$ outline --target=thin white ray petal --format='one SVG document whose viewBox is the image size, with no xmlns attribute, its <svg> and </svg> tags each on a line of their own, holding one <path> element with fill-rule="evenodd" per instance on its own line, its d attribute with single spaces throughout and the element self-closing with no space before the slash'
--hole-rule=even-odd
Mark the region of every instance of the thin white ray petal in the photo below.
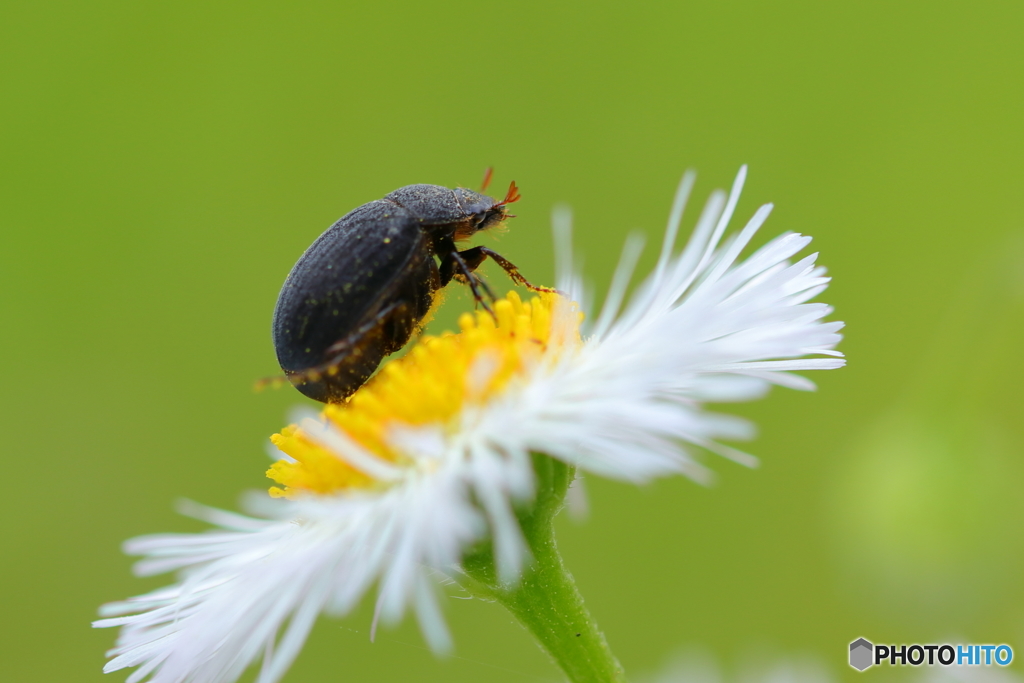
<svg viewBox="0 0 1024 683">
<path fill-rule="evenodd" d="M 684 211 L 687 204 L 696 180 L 696 173 L 689 169 L 682 177 L 674 199 L 663 241 L 661 252 L 654 273 L 655 290 L 664 277 L 675 243 Z"/>
<path fill-rule="evenodd" d="M 722 216 L 729 196 L 721 190 L 716 190 L 709 197 L 687 245 L 682 253 L 678 258 L 673 269 L 674 277 L 669 281 L 676 283 L 674 290 L 669 296 L 673 301 L 679 297 L 685 288 L 685 284 L 680 288 L 679 282 L 686 282 L 695 271 L 702 255 L 705 251 L 710 240 L 712 232 Z"/>
<path fill-rule="evenodd" d="M 575 262 L 572 234 L 572 211 L 568 206 L 558 205 L 553 210 L 552 219 L 556 273 L 556 285 L 559 290 L 565 292 L 570 298 L 574 299 L 581 294 L 578 273 L 575 269 L 574 260 Z"/>
<path fill-rule="evenodd" d="M 366 450 L 342 431 L 316 417 L 304 417 L 299 422 L 299 426 L 309 438 L 345 460 L 353 467 L 379 481 L 392 482 L 399 480 L 404 476 L 404 470 L 385 461 Z"/>
<path fill-rule="evenodd" d="M 437 601 L 435 590 L 424 576 L 420 576 L 416 586 L 415 598 L 416 612 L 423 633 L 433 651 L 439 653 L 446 653 L 451 651 L 453 646 L 452 639 Z"/>
<path fill-rule="evenodd" d="M 697 271 L 701 271 L 701 266 L 709 261 L 726 229 L 738 203 L 747 175 L 747 166 L 743 165 L 738 172 L 730 191 L 725 208 L 716 225 L 706 246 Z"/>
<path fill-rule="evenodd" d="M 705 278 L 710 281 L 717 280 L 728 269 L 733 266 L 740 253 L 747 245 L 767 219 L 773 208 L 773 204 L 766 204 L 758 209 L 758 210 L 741 232 L 729 245 L 718 260 L 713 270 L 711 270 Z"/>
<path fill-rule="evenodd" d="M 636 265 L 644 246 L 644 240 L 642 236 L 634 234 L 629 236 L 623 249 L 619 263 L 614 274 L 609 292 L 602 308 L 601 314 L 592 333 L 593 337 L 600 339 L 605 335 L 617 316 Z"/>
</svg>

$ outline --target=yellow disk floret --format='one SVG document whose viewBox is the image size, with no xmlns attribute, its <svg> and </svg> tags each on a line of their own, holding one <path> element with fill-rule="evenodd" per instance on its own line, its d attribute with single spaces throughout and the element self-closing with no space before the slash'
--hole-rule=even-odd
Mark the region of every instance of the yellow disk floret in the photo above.
<svg viewBox="0 0 1024 683">
<path fill-rule="evenodd" d="M 435 425 L 444 430 L 457 429 L 458 417 L 469 405 L 482 405 L 501 393 L 539 364 L 551 343 L 573 347 L 578 341 L 578 315 L 570 302 L 552 293 L 542 293 L 524 303 L 514 291 L 493 305 L 494 316 L 487 312 L 465 313 L 459 320 L 460 333 L 422 338 L 404 357 L 389 362 L 345 403 L 327 405 L 323 417 L 358 446 L 384 461 L 400 467 L 411 463 L 408 456 L 394 447 L 387 437 L 395 428 Z M 346 489 L 369 488 L 383 485 L 293 425 L 270 437 L 273 444 L 296 461 L 278 460 L 266 475 L 285 488 L 270 488 L 274 497 L 291 497 L 303 493 L 323 494 Z M 553 333 L 553 316 L 568 313 L 568 329 Z"/>
</svg>

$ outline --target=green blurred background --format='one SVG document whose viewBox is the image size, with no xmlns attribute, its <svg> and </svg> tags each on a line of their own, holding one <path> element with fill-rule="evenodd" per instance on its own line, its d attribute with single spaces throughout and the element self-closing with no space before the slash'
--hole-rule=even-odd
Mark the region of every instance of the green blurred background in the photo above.
<svg viewBox="0 0 1024 683">
<path fill-rule="evenodd" d="M 231 508 L 242 490 L 266 486 L 264 442 L 302 397 L 290 390 L 253 393 L 252 380 L 276 372 L 268 327 L 277 292 L 292 263 L 316 235 L 347 210 L 411 182 L 476 186 L 485 166 L 494 165 L 498 188 L 515 178 L 525 196 L 499 248 L 532 279 L 551 282 L 549 215 L 556 202 L 572 205 L 588 274 L 601 292 L 630 229 L 659 238 L 678 177 L 687 166 L 699 169 L 697 197 L 729 183 L 741 163 L 752 171 L 738 214 L 744 220 L 763 201 L 777 202 L 762 239 L 786 230 L 809 233 L 836 281 L 824 297 L 848 324 L 848 369 L 816 375 L 818 394 L 777 390 L 765 401 L 734 409 L 760 423 L 757 471 L 711 458 L 720 480 L 710 489 L 677 478 L 641 488 L 588 479 L 593 514 L 583 525 L 564 521 L 559 539 L 589 604 L 629 673 L 651 672 L 681 647 L 703 646 L 728 667 L 753 651 L 818 658 L 839 680 L 854 680 L 845 649 L 859 635 L 877 642 L 1008 642 L 1024 656 L 1024 478 L 1020 348 L 1024 339 L 1024 7 L 1019 2 L 951 3 L 595 3 L 474 0 L 460 3 L 5 2 L 0 23 L 0 342 L 5 360 L 1 396 L 8 469 L 0 547 L 0 670 L 8 681 L 100 681 L 103 656 L 115 633 L 89 630 L 97 605 L 165 583 L 132 578 L 118 545 L 133 534 L 200 529 L 171 510 L 179 496 Z M 342 621 L 322 621 L 286 680 L 554 681 L 559 675 L 518 626 L 496 605 L 453 600 L 446 610 L 458 645 L 455 658 L 433 658 L 410 620 L 368 643 L 369 607 Z M 442 325 L 470 302 L 451 296 Z"/>
</svg>

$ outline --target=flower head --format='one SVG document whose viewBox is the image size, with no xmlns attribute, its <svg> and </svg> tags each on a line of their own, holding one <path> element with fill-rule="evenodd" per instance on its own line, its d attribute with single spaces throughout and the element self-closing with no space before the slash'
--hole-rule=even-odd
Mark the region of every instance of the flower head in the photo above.
<svg viewBox="0 0 1024 683">
<path fill-rule="evenodd" d="M 673 254 L 673 242 L 694 177 L 684 176 L 657 267 L 622 307 L 639 244 L 630 241 L 603 308 L 592 324 L 581 326 L 579 277 L 565 263 L 559 285 L 564 295 L 543 294 L 524 303 L 513 292 L 487 313 L 462 316 L 459 333 L 423 339 L 404 357 L 388 364 L 345 404 L 327 406 L 321 415 L 306 414 L 272 439 L 284 456 L 267 473 L 277 483 L 254 517 L 195 507 L 189 511 L 219 527 L 205 534 L 149 536 L 128 542 L 127 552 L 146 556 L 135 568 L 140 575 L 180 570 L 180 580 L 170 587 L 102 608 L 109 617 L 96 624 L 123 628 L 106 671 L 138 666 L 128 681 L 152 680 L 161 683 L 231 681 L 262 655 L 261 683 L 278 680 L 297 654 L 318 613 L 345 614 L 377 583 L 377 615 L 392 622 L 411 606 L 431 647 L 439 651 L 451 646 L 438 601 L 438 576 L 456 575 L 464 552 L 482 539 L 492 541 L 497 573 L 512 584 L 530 558 L 515 512 L 535 494 L 531 453 L 541 453 L 597 475 L 637 482 L 676 472 L 701 480 L 708 476 L 692 448 L 704 448 L 747 464 L 754 459 L 716 441 L 750 436 L 746 421 L 705 411 L 703 402 L 755 399 L 773 383 L 805 390 L 814 385 L 790 371 L 835 368 L 844 364 L 835 349 L 841 323 L 822 322 L 830 307 L 810 302 L 829 282 L 813 255 L 789 262 L 810 240 L 797 234 L 782 235 L 740 262 L 739 256 L 771 210 L 763 206 L 742 231 L 722 242 L 746 173 L 742 170 L 730 194 L 713 193 L 683 253 Z M 561 241 L 568 242 L 567 222 L 562 220 Z"/>
</svg>

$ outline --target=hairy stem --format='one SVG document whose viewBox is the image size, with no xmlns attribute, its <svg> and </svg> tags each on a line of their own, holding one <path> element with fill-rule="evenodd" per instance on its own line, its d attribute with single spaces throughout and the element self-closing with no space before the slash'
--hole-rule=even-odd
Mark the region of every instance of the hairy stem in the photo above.
<svg viewBox="0 0 1024 683">
<path fill-rule="evenodd" d="M 482 597 L 493 599 L 505 606 L 536 639 L 539 644 L 574 683 L 616 683 L 625 681 L 623 669 L 611 651 L 603 634 L 588 611 L 571 575 L 566 568 L 558 551 L 554 536 L 553 519 L 561 508 L 575 469 L 548 456 L 535 455 L 533 459 L 537 482 L 537 494 L 532 504 L 518 513 L 523 532 L 533 556 L 532 564 L 524 570 L 518 582 L 509 584 L 498 581 L 492 549 L 488 544 L 463 558 L 463 571 L 474 581 L 466 588 Z"/>
</svg>

